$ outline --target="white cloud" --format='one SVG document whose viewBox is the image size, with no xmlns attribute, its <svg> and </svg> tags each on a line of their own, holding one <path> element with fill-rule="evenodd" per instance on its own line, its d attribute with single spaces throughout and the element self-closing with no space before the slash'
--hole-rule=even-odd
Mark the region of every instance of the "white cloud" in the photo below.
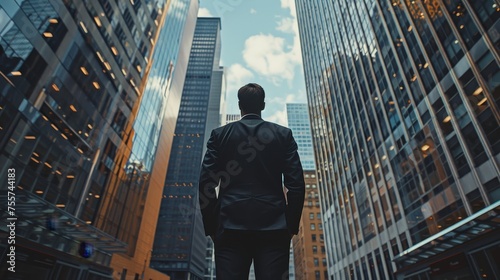
<svg viewBox="0 0 500 280">
<path fill-rule="evenodd" d="M 213 16 L 210 11 L 209 9 L 202 7 L 203 8 L 199 8 L 198 15 L 198 17 L 213 17 Z"/>
<path fill-rule="evenodd" d="M 292 17 L 296 18 L 296 14 L 295 1 L 293 0 L 281 0 L 281 7 L 286 9 L 286 8 L 290 9 L 290 13 Z"/>
<path fill-rule="evenodd" d="M 253 8 L 250 9 L 250 14 L 255 14 L 258 12 Z"/>
<path fill-rule="evenodd" d="M 231 65 L 225 69 L 225 72 L 227 84 L 227 93 L 231 93 L 246 84 L 252 82 L 251 79 L 255 76 L 252 72 L 240 64 L 236 63 Z"/>
<path fill-rule="evenodd" d="M 271 80 L 274 84 L 279 85 L 282 80 L 285 80 L 291 82 L 294 77 L 294 69 L 300 62 L 300 52 L 297 54 L 293 47 L 290 51 L 288 46 L 285 45 L 285 39 L 281 37 L 277 37 L 270 34 L 266 35 L 260 34 L 249 37 L 245 42 L 245 46 L 243 52 L 243 57 L 248 67 Z"/>
<path fill-rule="evenodd" d="M 289 10 L 291 16 L 282 18 L 277 23 L 276 30 L 289 34 L 293 34 L 293 38 L 292 43 L 286 43 L 285 38 L 269 34 L 264 34 L 254 35 L 248 38 L 245 42 L 245 46 L 243 52 L 243 57 L 247 66 L 259 74 L 265 77 L 276 85 L 280 85 L 283 80 L 290 84 L 295 77 L 295 73 L 297 66 L 300 70 L 302 66 L 302 61 L 299 36 L 294 0 L 281 0 L 281 7 Z"/>
<path fill-rule="evenodd" d="M 286 108 L 285 108 L 282 110 L 276 111 L 276 112 L 268 117 L 264 118 L 268 121 L 276 123 L 284 126 L 288 126 L 287 116 L 286 112 Z"/>
<path fill-rule="evenodd" d="M 296 20 L 293 19 L 295 18 L 289 17 L 284 17 L 286 18 L 282 18 L 277 22 L 278 26 L 275 28 L 278 30 L 287 33 L 291 33 L 293 34 L 297 31 L 295 30 Z"/>
<path fill-rule="evenodd" d="M 266 107 L 264 111 L 266 113 L 270 113 L 273 114 L 264 119 L 286 126 L 288 126 L 286 110 L 286 103 L 297 103 L 297 95 L 289 93 L 285 97 L 283 92 L 278 93 L 268 92 L 266 94 Z"/>
<path fill-rule="evenodd" d="M 269 96 L 269 94 L 267 99 L 266 97 L 267 103 L 270 103 L 278 105 L 282 105 L 288 103 L 293 103 L 297 102 L 296 99 L 296 94 L 292 94 L 290 93 L 283 97 L 283 94 L 274 96 Z"/>
</svg>

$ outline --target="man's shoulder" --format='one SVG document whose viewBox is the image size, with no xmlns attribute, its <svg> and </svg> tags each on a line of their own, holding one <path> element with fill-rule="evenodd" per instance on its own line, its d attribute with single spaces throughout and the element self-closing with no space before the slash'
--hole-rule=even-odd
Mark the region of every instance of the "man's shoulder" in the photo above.
<svg viewBox="0 0 500 280">
<path fill-rule="evenodd" d="M 216 134 L 220 133 L 225 130 L 229 129 L 237 123 L 239 121 L 234 121 L 236 122 L 233 122 L 217 127 L 212 130 L 214 134 L 215 132 Z"/>
<path fill-rule="evenodd" d="M 213 129 L 213 131 L 217 134 L 230 129 L 241 125 L 245 126 L 246 125 L 244 121 L 240 120 L 239 120 L 221 126 Z M 274 129 L 272 130 L 283 131 L 291 131 L 291 129 L 287 127 L 274 122 L 268 121 L 261 119 L 258 120 L 267 127 Z"/>
<path fill-rule="evenodd" d="M 264 121 L 265 124 L 269 126 L 274 128 L 274 129 L 282 131 L 291 131 L 291 129 L 285 126 L 281 125 L 280 124 L 268 121 Z"/>
</svg>

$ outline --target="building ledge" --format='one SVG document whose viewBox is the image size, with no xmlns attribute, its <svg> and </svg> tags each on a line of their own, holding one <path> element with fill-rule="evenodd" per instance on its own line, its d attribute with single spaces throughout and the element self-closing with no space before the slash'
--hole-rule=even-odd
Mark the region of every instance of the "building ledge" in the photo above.
<svg viewBox="0 0 500 280">
<path fill-rule="evenodd" d="M 402 266 L 412 265 L 444 252 L 452 248 L 479 237 L 496 229 L 500 228 L 500 200 L 488 206 L 461 221 L 430 237 L 420 242 L 404 251 L 395 257 L 393 261 Z"/>
<path fill-rule="evenodd" d="M 92 243 L 94 249 L 109 255 L 113 253 L 123 252 L 127 252 L 127 244 L 103 231 L 95 227 L 59 208 L 55 205 L 44 200 L 40 197 L 36 195 L 21 189 L 16 189 L 15 194 L 15 206 L 11 207 L 15 210 L 6 208 L 0 213 L 1 219 L 7 221 L 0 226 L 0 230 L 8 232 L 7 226 L 8 222 L 15 222 L 15 231 L 16 235 L 27 239 L 32 240 L 34 235 L 43 237 L 48 239 L 52 236 L 58 236 L 77 243 L 84 242 Z M 0 205 L 7 205 L 7 191 L 0 195 Z M 46 245 L 57 249 L 57 244 L 51 246 L 50 242 L 42 242 Z"/>
</svg>

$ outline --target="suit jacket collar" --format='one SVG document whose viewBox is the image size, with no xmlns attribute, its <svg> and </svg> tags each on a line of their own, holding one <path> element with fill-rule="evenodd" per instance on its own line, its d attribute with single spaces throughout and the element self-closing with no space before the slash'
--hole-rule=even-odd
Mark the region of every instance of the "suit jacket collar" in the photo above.
<svg viewBox="0 0 500 280">
<path fill-rule="evenodd" d="M 253 113 L 248 113 L 250 114 L 245 114 L 245 115 L 240 118 L 242 119 L 262 119 L 261 116 L 258 115 Z"/>
</svg>

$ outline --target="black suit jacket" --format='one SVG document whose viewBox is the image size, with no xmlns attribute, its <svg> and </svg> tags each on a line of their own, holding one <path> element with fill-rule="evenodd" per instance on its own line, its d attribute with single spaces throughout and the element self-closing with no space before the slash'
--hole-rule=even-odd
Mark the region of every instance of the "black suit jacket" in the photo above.
<svg viewBox="0 0 500 280">
<path fill-rule="evenodd" d="M 302 167 L 297 150 L 297 146 L 290 129 L 264 120 L 257 115 L 245 115 L 241 120 L 226 125 L 213 130 L 207 144 L 207 150 L 202 165 L 199 184 L 199 200 L 206 235 L 214 236 L 225 229 L 248 230 L 271 230 L 286 229 L 293 234 L 297 234 L 305 196 L 305 186 Z M 283 184 L 289 190 L 287 194 L 288 205 L 284 197 Z M 216 186 L 220 186 L 218 197 L 215 190 Z"/>
</svg>

